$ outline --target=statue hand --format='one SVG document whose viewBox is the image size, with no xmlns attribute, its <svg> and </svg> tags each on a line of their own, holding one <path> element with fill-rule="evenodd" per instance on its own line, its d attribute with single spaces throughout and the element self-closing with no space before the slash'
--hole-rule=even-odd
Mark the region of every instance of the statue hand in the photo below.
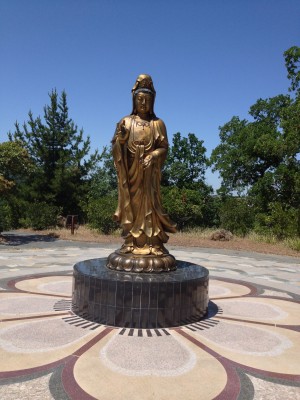
<svg viewBox="0 0 300 400">
<path fill-rule="evenodd" d="M 124 143 L 127 139 L 129 135 L 129 130 L 126 128 L 125 121 L 124 119 L 121 123 L 118 124 L 117 135 L 120 141 Z"/>
<path fill-rule="evenodd" d="M 143 161 L 143 164 L 144 168 L 149 168 L 147 167 L 151 166 L 152 163 L 155 158 L 155 156 L 152 152 L 152 154 L 147 155 Z"/>
</svg>

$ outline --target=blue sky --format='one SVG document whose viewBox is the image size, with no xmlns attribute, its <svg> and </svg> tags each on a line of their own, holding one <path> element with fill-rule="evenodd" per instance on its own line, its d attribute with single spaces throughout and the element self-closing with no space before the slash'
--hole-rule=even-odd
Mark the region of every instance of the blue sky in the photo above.
<svg viewBox="0 0 300 400">
<path fill-rule="evenodd" d="M 294 45 L 300 45 L 300 0 L 153 0 L 148 2 L 129 0 L 0 0 L 0 73 L 1 79 L 0 102 L 0 141 L 7 141 L 7 132 L 14 129 L 15 120 L 21 123 L 27 120 L 28 110 L 32 110 L 34 116 L 43 115 L 43 106 L 48 103 L 48 93 L 55 87 L 59 93 L 64 89 L 67 93 L 71 119 L 91 138 L 92 150 L 109 144 L 114 131 L 116 122 L 131 111 L 131 89 L 137 76 L 142 72 L 152 75 L 157 94 L 155 108 L 156 114 L 165 121 L 171 143 L 173 134 L 179 131 L 184 136 L 191 132 L 204 141 L 208 156 L 219 143 L 219 127 L 236 115 L 246 119 L 249 108 L 259 98 L 265 98 L 287 92 L 288 83 L 282 52 Z M 217 174 L 207 173 L 207 182 L 218 187 Z"/>
</svg>

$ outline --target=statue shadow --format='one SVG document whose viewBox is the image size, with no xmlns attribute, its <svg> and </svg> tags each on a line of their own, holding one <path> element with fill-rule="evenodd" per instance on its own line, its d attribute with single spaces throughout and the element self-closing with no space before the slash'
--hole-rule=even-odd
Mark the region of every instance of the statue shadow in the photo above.
<svg viewBox="0 0 300 400">
<path fill-rule="evenodd" d="M 217 304 L 210 300 L 209 299 L 208 307 L 208 311 L 206 315 L 202 320 L 204 320 L 212 318 L 221 311 L 219 309 L 217 305 Z"/>
<path fill-rule="evenodd" d="M 20 246 L 35 243 L 52 243 L 58 240 L 59 238 L 52 234 L 48 234 L 42 235 L 44 234 L 24 233 L 13 233 L 7 232 L 9 233 L 3 233 L 0 235 L 2 240 L 0 241 L 0 245 L 9 246 Z"/>
</svg>

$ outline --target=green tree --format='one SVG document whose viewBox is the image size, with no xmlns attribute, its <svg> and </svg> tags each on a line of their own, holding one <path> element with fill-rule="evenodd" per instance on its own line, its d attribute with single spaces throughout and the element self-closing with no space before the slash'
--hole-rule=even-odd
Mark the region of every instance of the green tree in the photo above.
<svg viewBox="0 0 300 400">
<path fill-rule="evenodd" d="M 269 208 L 268 213 L 257 213 L 255 217 L 255 225 L 254 227 L 256 232 L 265 235 L 272 235 L 280 239 L 287 237 L 294 237 L 299 235 L 299 211 L 295 208 L 287 206 L 279 202 L 273 202 L 269 204 Z"/>
<path fill-rule="evenodd" d="M 225 228 L 233 233 L 241 236 L 245 236 L 253 226 L 254 220 L 253 205 L 250 203 L 248 198 L 240 197 L 229 196 L 225 198 L 220 207 L 220 223 L 221 227 Z"/>
<path fill-rule="evenodd" d="M 164 207 L 170 216 L 172 220 L 176 221 L 178 230 L 180 230 L 186 227 L 202 226 L 203 224 L 204 198 L 198 190 L 187 189 L 183 188 L 183 189 L 173 186 L 171 187 L 162 187 L 162 198 Z"/>
<path fill-rule="evenodd" d="M 91 174 L 90 185 L 88 196 L 89 199 L 96 199 L 102 196 L 104 196 L 114 191 L 116 192 L 118 187 L 116 170 L 114 164 L 111 148 L 105 146 L 102 151 L 101 155 L 99 157 L 99 162 Z"/>
<path fill-rule="evenodd" d="M 83 129 L 78 132 L 78 128 L 69 116 L 66 94 L 64 90 L 59 98 L 55 89 L 49 94 L 50 104 L 44 107 L 44 121 L 40 117 L 34 118 L 30 110 L 29 115 L 29 121 L 23 125 L 23 131 L 16 121 L 15 132 L 9 135 L 10 140 L 16 140 L 20 141 L 29 154 L 35 166 L 34 172 L 31 176 L 30 182 L 25 186 L 23 191 L 25 199 L 37 204 L 45 202 L 62 209 L 64 214 L 77 214 L 82 212 L 80 205 L 87 192 L 87 185 L 89 174 L 99 158 L 97 152 L 89 156 L 90 148 L 90 139 L 83 140 Z"/>
<path fill-rule="evenodd" d="M 182 137 L 178 131 L 173 137 L 172 144 L 169 149 L 168 156 L 164 166 L 162 174 L 163 198 L 163 204 L 173 220 L 177 223 L 179 229 L 186 227 L 203 226 L 215 226 L 218 222 L 217 203 L 212 195 L 213 191 L 212 187 L 206 184 L 205 179 L 205 173 L 207 165 L 206 149 L 203 144 L 204 142 L 198 139 L 195 134 L 189 133 L 187 137 Z"/>
<path fill-rule="evenodd" d="M 108 234 L 115 230 L 118 226 L 113 219 L 113 215 L 116 209 L 118 193 L 117 188 L 117 176 L 112 155 L 111 149 L 105 146 L 99 158 L 100 160 L 93 172 L 91 176 L 88 194 L 86 204 L 83 206 L 88 219 L 88 223 L 91 228 L 95 229 L 104 234 Z"/>
<path fill-rule="evenodd" d="M 291 82 L 291 85 L 289 89 L 291 91 L 298 91 L 298 95 L 299 94 L 300 78 L 300 47 L 294 46 L 293 46 L 284 52 L 285 61 L 285 65 L 287 69 L 288 74 L 288 78 Z"/>
<path fill-rule="evenodd" d="M 182 136 L 178 131 L 173 137 L 172 145 L 169 150 L 167 159 L 163 168 L 162 181 L 162 186 L 175 186 L 179 188 L 199 189 L 205 186 L 205 174 L 207 159 L 205 155 L 206 149 L 203 145 L 203 141 L 198 139 L 195 134 L 189 133 L 187 138 Z"/>
<path fill-rule="evenodd" d="M 0 198 L 0 236 L 2 236 L 1 234 L 2 232 L 11 228 L 13 224 L 13 221 L 12 210 L 7 200 L 8 199 Z"/>
<path fill-rule="evenodd" d="M 298 64 L 300 56 L 300 48 L 292 48 L 285 53 L 288 76 L 291 81 L 290 90 L 296 91 L 294 96 L 282 94 L 265 100 L 259 99 L 250 109 L 249 113 L 252 120 L 241 120 L 236 116 L 220 128 L 220 137 L 221 143 L 213 150 L 210 161 L 214 171 L 218 170 L 222 179 L 221 192 L 229 194 L 239 193 L 249 196 L 257 212 L 268 215 L 272 212 L 278 224 L 283 220 L 282 213 L 286 212 L 286 218 L 294 214 L 294 210 L 300 210 L 300 114 L 299 69 Z M 277 231 L 282 237 L 282 231 L 277 227 Z M 278 207 L 278 202 L 282 207 Z"/>
<path fill-rule="evenodd" d="M 0 143 L 0 193 L 2 196 L 8 193 L 15 185 L 26 177 L 30 172 L 33 166 L 32 165 L 28 152 L 22 147 L 20 142 L 17 142 L 4 142 Z"/>
<path fill-rule="evenodd" d="M 0 145 L 0 233 L 3 231 L 11 228 L 17 226 L 18 214 L 15 206 L 17 197 L 20 190 L 20 185 L 25 181 L 32 170 L 33 166 L 27 151 L 23 148 L 19 142 L 2 142 Z"/>
<path fill-rule="evenodd" d="M 289 96 L 280 95 L 273 98 L 265 100 L 259 99 L 250 109 L 249 114 L 253 117 L 253 121 L 241 120 L 235 116 L 230 121 L 220 128 L 220 135 L 221 143 L 213 151 L 211 157 L 211 162 L 214 166 L 213 171 L 218 170 L 223 181 L 223 185 L 230 191 L 246 191 L 253 185 L 263 178 L 266 172 L 272 172 L 283 162 L 291 162 L 295 160 L 299 146 L 294 146 L 290 140 L 290 136 L 289 132 L 283 132 L 282 127 L 282 121 L 284 114 L 283 110 L 291 106 L 292 100 Z"/>
<path fill-rule="evenodd" d="M 90 198 L 87 206 L 86 211 L 88 219 L 89 226 L 94 229 L 104 234 L 109 234 L 117 229 L 118 225 L 113 219 L 113 215 L 116 209 L 117 205 L 117 192 L 112 192 L 97 198 Z"/>
</svg>

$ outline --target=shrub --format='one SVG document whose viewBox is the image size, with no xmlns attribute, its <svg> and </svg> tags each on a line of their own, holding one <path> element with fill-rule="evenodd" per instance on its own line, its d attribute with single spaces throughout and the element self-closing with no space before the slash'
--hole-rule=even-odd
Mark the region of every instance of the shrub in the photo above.
<svg viewBox="0 0 300 400">
<path fill-rule="evenodd" d="M 20 220 L 21 227 L 32 228 L 36 230 L 41 230 L 50 228 L 55 227 L 57 222 L 57 218 L 62 212 L 62 207 L 58 207 L 44 202 L 34 202 L 36 203 L 29 204 L 26 210 Z"/>
<path fill-rule="evenodd" d="M 7 202 L 5 201 L 7 200 L 0 200 L 0 233 L 3 231 L 8 230 L 12 228 L 13 220 L 12 212 L 11 208 Z"/>
<path fill-rule="evenodd" d="M 228 197 L 220 207 L 220 221 L 221 227 L 232 232 L 233 233 L 241 236 L 245 236 L 251 229 L 253 225 L 254 219 L 253 210 L 247 198 L 235 197 Z"/>
<path fill-rule="evenodd" d="M 113 219 L 113 215 L 117 206 L 117 196 L 113 193 L 114 194 L 104 196 L 97 199 L 90 199 L 87 205 L 86 210 L 88 219 L 88 223 L 91 228 L 95 229 L 100 232 L 105 234 L 109 234 L 113 232 L 118 226 Z"/>
<path fill-rule="evenodd" d="M 260 234 L 274 236 L 279 239 L 297 236 L 298 232 L 299 215 L 299 211 L 294 208 L 285 208 L 282 204 L 278 202 L 274 202 L 269 205 L 269 211 L 266 215 L 261 213 L 256 215 L 255 220 L 255 231 Z"/>
<path fill-rule="evenodd" d="M 166 211 L 169 215 L 172 220 L 177 223 L 178 230 L 188 227 L 203 226 L 203 212 L 205 205 L 204 199 L 202 195 L 199 190 L 185 189 L 180 189 L 176 187 L 163 187 L 162 190 L 162 197 L 163 205 Z"/>
</svg>

